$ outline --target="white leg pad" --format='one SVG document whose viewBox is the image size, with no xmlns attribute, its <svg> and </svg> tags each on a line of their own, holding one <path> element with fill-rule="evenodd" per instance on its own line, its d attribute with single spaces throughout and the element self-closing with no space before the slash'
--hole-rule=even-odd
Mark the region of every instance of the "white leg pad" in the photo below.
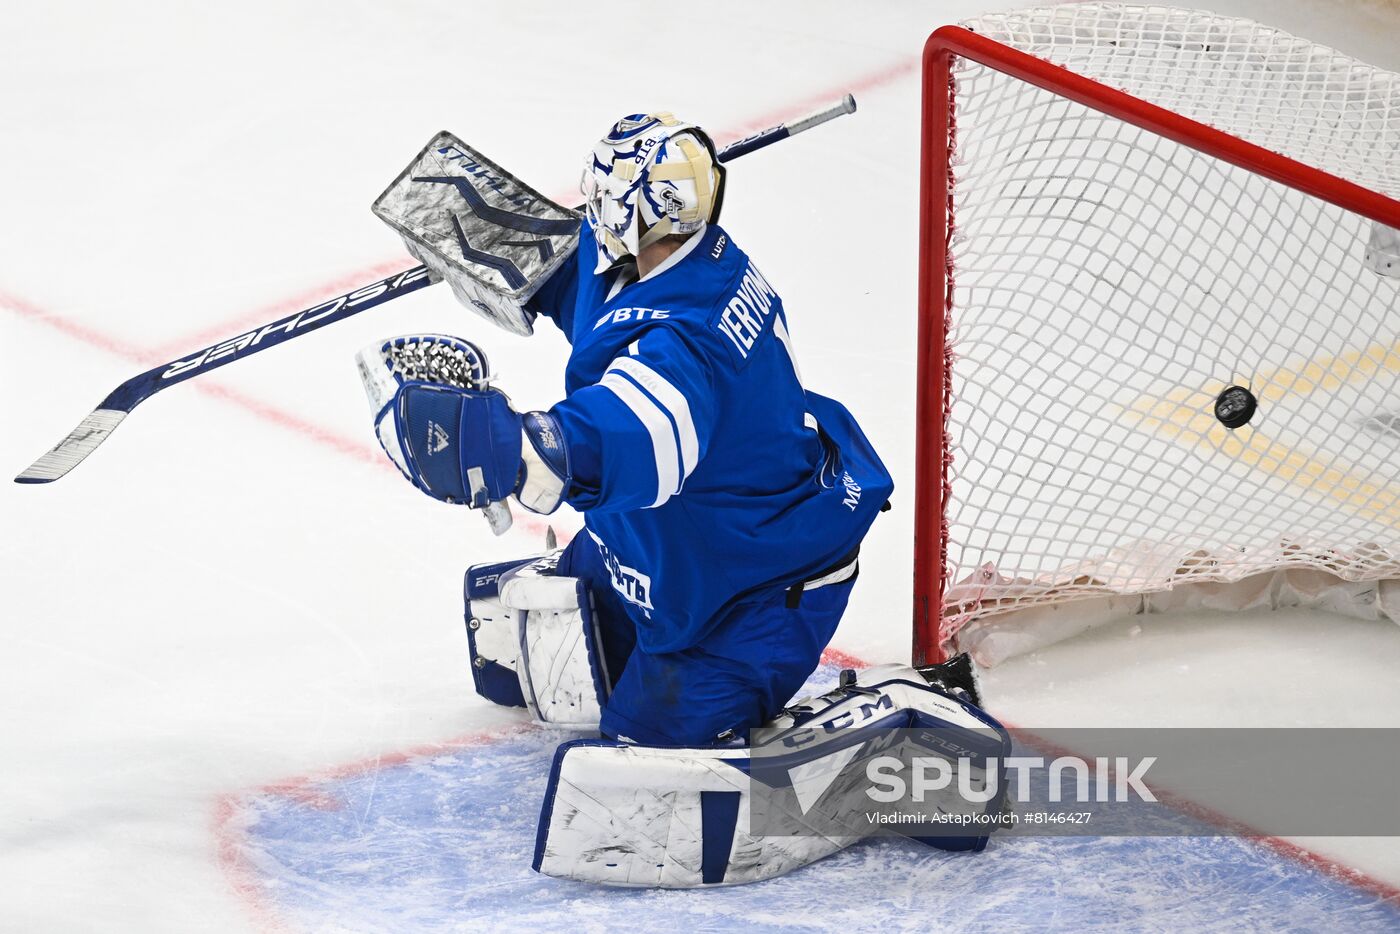
<svg viewBox="0 0 1400 934">
<path fill-rule="evenodd" d="M 519 563 L 475 567 L 468 572 L 468 601 L 474 672 L 479 693 L 498 703 L 526 706 L 539 721 L 556 726 L 597 729 L 610 684 L 587 586 L 581 579 L 554 575 L 559 555 L 558 551 Z"/>
<path fill-rule="evenodd" d="M 533 864 L 536 870 L 551 876 L 622 886 L 678 888 L 744 883 L 776 877 L 842 849 L 867 834 L 833 834 L 829 811 L 818 826 L 809 787 L 799 787 L 820 773 L 840 772 L 879 728 L 939 727 L 975 733 L 1003 762 L 1011 744 L 1005 730 L 961 696 L 952 696 L 930 686 L 915 670 L 902 666 L 882 666 L 824 696 L 805 701 L 754 734 L 755 747 L 699 748 L 650 747 L 605 740 L 581 740 L 560 745 L 551 770 Z M 770 784 L 775 764 L 793 790 L 789 805 L 765 795 L 768 810 L 760 827 L 751 820 L 752 790 L 759 774 Z M 979 850 L 986 844 L 986 835 L 927 843 L 945 848 Z M 781 753 L 759 770 L 755 749 Z M 950 793 L 944 810 L 969 808 Z M 858 827 L 854 813 L 836 829 Z M 978 808 L 1000 808 L 999 798 Z"/>
<path fill-rule="evenodd" d="M 550 780 L 534 862 L 535 870 L 556 877 L 620 886 L 678 888 L 749 882 L 778 876 L 851 845 L 856 837 L 826 837 L 813 833 L 804 836 L 756 838 L 749 834 L 748 749 L 693 749 L 634 746 L 605 740 L 583 741 L 561 745 Z M 708 814 L 723 811 L 717 820 Z"/>
</svg>

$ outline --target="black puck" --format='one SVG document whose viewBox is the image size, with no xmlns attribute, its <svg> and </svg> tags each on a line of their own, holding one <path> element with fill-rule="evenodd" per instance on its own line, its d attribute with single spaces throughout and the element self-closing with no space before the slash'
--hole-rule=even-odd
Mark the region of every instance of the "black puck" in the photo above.
<svg viewBox="0 0 1400 934">
<path fill-rule="evenodd" d="M 1249 389 L 1239 386 L 1230 386 L 1218 395 L 1214 405 L 1214 415 L 1221 424 L 1232 430 L 1237 429 L 1249 423 L 1257 411 L 1258 407 L 1257 399 Z"/>
</svg>

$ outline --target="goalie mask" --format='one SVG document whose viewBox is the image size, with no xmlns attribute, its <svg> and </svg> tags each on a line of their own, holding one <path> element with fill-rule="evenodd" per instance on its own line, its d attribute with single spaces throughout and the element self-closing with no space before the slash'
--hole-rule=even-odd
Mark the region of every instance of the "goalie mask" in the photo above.
<svg viewBox="0 0 1400 934">
<path fill-rule="evenodd" d="M 654 114 L 635 114 L 619 120 L 589 154 L 581 184 L 587 215 L 594 231 L 599 256 L 595 271 L 600 273 L 627 257 L 634 257 L 645 247 L 671 234 L 690 234 L 719 217 L 725 175 L 711 140 L 703 130 L 663 112 Z"/>
</svg>

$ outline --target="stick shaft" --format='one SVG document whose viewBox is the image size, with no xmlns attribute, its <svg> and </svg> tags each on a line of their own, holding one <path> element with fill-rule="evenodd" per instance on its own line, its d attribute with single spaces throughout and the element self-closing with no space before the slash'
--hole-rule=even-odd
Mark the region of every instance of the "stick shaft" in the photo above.
<svg viewBox="0 0 1400 934">
<path fill-rule="evenodd" d="M 856 104 L 853 95 L 847 94 L 839 101 L 817 110 L 801 118 L 769 128 L 725 146 L 717 155 L 719 161 L 726 162 L 757 150 L 822 124 L 842 115 L 855 112 Z"/>
<path fill-rule="evenodd" d="M 120 408 L 127 411 L 156 391 L 311 332 L 432 284 L 438 281 L 425 266 L 419 265 L 366 285 L 240 335 L 220 342 L 190 356 L 161 365 L 128 381 L 104 401 L 103 408 Z"/>
<path fill-rule="evenodd" d="M 62 477 L 95 450 L 136 406 L 161 390 L 347 318 L 439 281 L 425 266 L 419 265 L 402 271 L 185 356 L 160 365 L 122 382 L 74 431 L 15 478 L 20 483 L 47 483 Z M 854 98 L 848 94 L 839 102 L 794 121 L 773 127 L 728 145 L 717 154 L 720 161 L 729 161 L 855 110 Z"/>
<path fill-rule="evenodd" d="M 18 483 L 44 483 L 59 479 L 94 451 L 136 406 L 162 389 L 352 316 L 437 281 L 426 267 L 420 265 L 394 274 L 232 338 L 215 343 L 198 352 L 162 364 L 126 380 L 105 397 L 94 412 L 73 431 L 16 477 Z"/>
</svg>

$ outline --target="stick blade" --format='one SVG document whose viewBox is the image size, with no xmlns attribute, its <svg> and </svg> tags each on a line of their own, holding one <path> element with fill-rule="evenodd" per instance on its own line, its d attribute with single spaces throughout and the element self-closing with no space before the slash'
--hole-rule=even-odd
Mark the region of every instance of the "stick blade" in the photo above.
<svg viewBox="0 0 1400 934">
<path fill-rule="evenodd" d="M 128 413 L 122 410 L 100 408 L 90 413 L 66 438 L 14 478 L 16 483 L 48 483 L 63 477 L 96 449 L 122 421 Z"/>
</svg>

